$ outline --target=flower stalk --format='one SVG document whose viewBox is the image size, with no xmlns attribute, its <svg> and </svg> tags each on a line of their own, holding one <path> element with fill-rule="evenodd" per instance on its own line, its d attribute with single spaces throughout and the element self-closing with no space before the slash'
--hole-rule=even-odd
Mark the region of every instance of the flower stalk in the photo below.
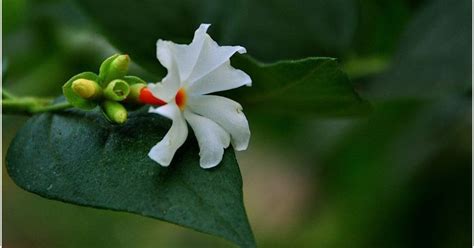
<svg viewBox="0 0 474 248">
<path fill-rule="evenodd" d="M 51 99 L 38 98 L 30 97 L 20 97 L 22 98 L 6 99 L 2 99 L 2 113 L 5 114 L 26 115 L 30 115 L 47 112 L 53 112 L 60 111 L 71 108 L 72 106 L 69 102 L 53 103 Z"/>
</svg>

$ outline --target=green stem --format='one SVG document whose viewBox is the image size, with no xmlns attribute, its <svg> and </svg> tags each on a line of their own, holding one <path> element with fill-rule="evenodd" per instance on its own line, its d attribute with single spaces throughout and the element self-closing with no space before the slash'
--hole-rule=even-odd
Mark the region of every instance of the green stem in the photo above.
<svg viewBox="0 0 474 248">
<path fill-rule="evenodd" d="M 53 112 L 61 111 L 67 109 L 74 107 L 68 102 L 63 102 L 61 103 L 51 104 L 51 105 L 39 107 L 35 109 L 34 109 L 33 113 Z"/>
<path fill-rule="evenodd" d="M 37 98 L 27 97 L 21 97 L 23 98 L 7 99 L 2 99 L 2 108 L 3 114 L 10 114 L 31 115 L 46 112 L 52 112 L 64 110 L 72 107 L 72 105 L 67 102 L 55 103 L 51 103 L 50 99 Z"/>
</svg>

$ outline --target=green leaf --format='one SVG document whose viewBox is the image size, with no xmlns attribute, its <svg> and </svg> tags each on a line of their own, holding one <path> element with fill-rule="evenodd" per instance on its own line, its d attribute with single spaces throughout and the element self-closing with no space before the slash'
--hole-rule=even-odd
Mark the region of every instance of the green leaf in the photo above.
<svg viewBox="0 0 474 248">
<path fill-rule="evenodd" d="M 87 112 L 72 110 L 56 114 L 43 114 L 32 117 L 18 133 L 8 151 L 6 161 L 7 171 L 16 184 L 26 190 L 51 199 L 87 206 L 130 212 L 170 222 L 224 238 L 242 247 L 255 247 L 255 242 L 248 222 L 243 204 L 241 176 L 233 150 L 227 148 L 220 166 L 210 170 L 200 168 L 197 142 L 191 137 L 178 151 L 171 165 L 167 168 L 163 168 L 149 158 L 147 154 L 151 147 L 161 140 L 169 128 L 171 121 L 157 115 L 150 115 L 143 109 L 131 113 L 128 121 L 123 125 L 112 125 L 106 121 L 99 111 Z"/>
<path fill-rule="evenodd" d="M 289 61 L 283 61 L 272 64 L 264 64 L 257 62 L 246 56 L 236 56 L 232 61 L 232 65 L 248 73 L 252 79 L 252 87 L 243 87 L 231 91 L 228 96 L 243 104 L 244 107 L 256 109 L 271 113 L 281 113 L 297 115 L 336 116 L 343 116 L 363 114 L 370 110 L 370 105 L 365 101 L 361 99 L 353 89 L 348 78 L 340 69 L 335 59 L 331 58 L 309 58 L 301 60 Z"/>
<path fill-rule="evenodd" d="M 93 0 L 76 0 L 84 11 L 102 30 L 116 47 L 122 51 L 131 55 L 132 59 L 151 71 L 161 75 L 165 72 L 156 59 L 156 41 L 160 39 L 171 40 L 175 42 L 190 42 L 194 32 L 201 23 L 210 23 L 214 26 L 209 30 L 211 35 L 219 44 L 228 45 L 241 45 L 247 48 L 251 55 L 262 61 L 272 61 L 291 58 L 299 58 L 318 55 L 332 56 L 342 54 L 349 49 L 357 24 L 357 9 L 354 0 L 302 0 L 296 4 L 290 0 L 266 1 L 216 1 L 212 0 L 196 1 L 184 0 L 166 1 L 162 0 L 152 1 L 106 0 L 99 1 Z"/>
<path fill-rule="evenodd" d="M 95 73 L 89 72 L 84 72 L 74 76 L 66 82 L 63 87 L 63 93 L 69 103 L 78 108 L 80 108 L 86 110 L 90 110 L 96 107 L 97 106 L 97 102 L 96 101 L 84 99 L 76 94 L 72 89 L 72 84 L 75 80 L 80 79 L 86 79 L 98 82 L 98 77 Z"/>
</svg>

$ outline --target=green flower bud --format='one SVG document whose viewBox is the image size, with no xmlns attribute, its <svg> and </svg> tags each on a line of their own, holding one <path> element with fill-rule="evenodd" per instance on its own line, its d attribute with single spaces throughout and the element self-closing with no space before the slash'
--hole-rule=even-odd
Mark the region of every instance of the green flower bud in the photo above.
<svg viewBox="0 0 474 248">
<path fill-rule="evenodd" d="M 139 83 L 138 84 L 134 84 L 130 86 L 130 93 L 126 99 L 127 102 L 135 104 L 139 104 L 140 102 L 140 100 L 139 99 L 141 90 L 147 85 Z"/>
<path fill-rule="evenodd" d="M 84 72 L 74 76 L 66 82 L 63 86 L 63 93 L 69 103 L 78 108 L 86 110 L 91 110 L 97 106 L 97 102 L 96 98 L 100 97 L 100 93 L 101 89 L 99 85 L 91 87 L 89 87 L 100 80 L 97 75 L 91 72 Z M 85 98 L 82 96 L 91 97 L 89 98 Z M 72 87 L 75 82 L 75 88 Z"/>
<path fill-rule="evenodd" d="M 121 101 L 125 99 L 126 99 L 130 92 L 130 86 L 125 81 L 118 79 L 111 81 L 107 86 L 104 91 L 104 97 L 108 99 L 114 101 Z"/>
<path fill-rule="evenodd" d="M 127 55 L 119 55 L 118 57 L 113 60 L 111 64 L 109 69 L 109 73 L 118 78 L 122 78 L 123 77 L 127 74 L 130 61 L 130 57 Z"/>
<path fill-rule="evenodd" d="M 99 76 L 100 76 L 102 82 L 101 83 L 102 86 L 106 86 L 109 82 L 115 79 L 121 79 L 127 74 L 130 61 L 130 57 L 127 55 L 117 55 L 117 54 L 110 57 L 103 62 L 100 68 L 100 72 Z"/>
<path fill-rule="evenodd" d="M 95 99 L 99 98 L 102 94 L 102 90 L 98 83 L 92 80 L 84 79 L 85 78 L 81 78 L 74 81 L 73 80 L 71 87 L 75 94 L 85 99 Z"/>
<path fill-rule="evenodd" d="M 125 123 L 127 119 L 127 115 L 128 115 L 127 111 L 123 105 L 117 102 L 113 101 L 105 100 L 102 104 L 102 108 L 103 112 L 108 120 L 111 122 L 121 124 Z"/>
</svg>

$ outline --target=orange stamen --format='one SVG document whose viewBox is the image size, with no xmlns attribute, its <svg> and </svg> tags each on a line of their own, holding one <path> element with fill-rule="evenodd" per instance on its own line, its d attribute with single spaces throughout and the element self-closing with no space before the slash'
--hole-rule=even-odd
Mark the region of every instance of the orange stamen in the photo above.
<svg viewBox="0 0 474 248">
<path fill-rule="evenodd" d="M 182 111 L 184 109 L 186 101 L 186 93 L 184 89 L 182 88 L 180 88 L 177 93 L 175 99 L 176 103 Z"/>
</svg>

